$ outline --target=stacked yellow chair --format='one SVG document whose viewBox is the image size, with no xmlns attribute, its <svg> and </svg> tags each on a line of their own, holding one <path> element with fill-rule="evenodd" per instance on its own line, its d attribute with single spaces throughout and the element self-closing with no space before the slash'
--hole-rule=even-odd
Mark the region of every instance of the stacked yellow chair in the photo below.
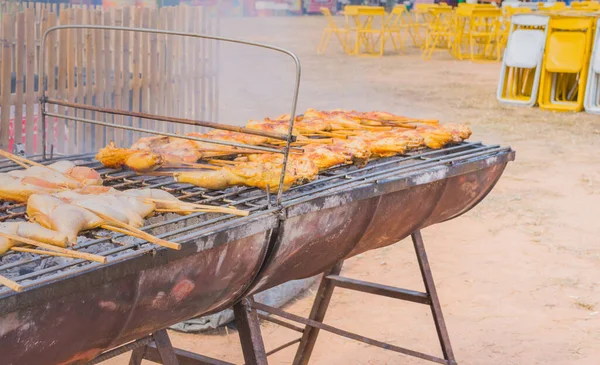
<svg viewBox="0 0 600 365">
<path fill-rule="evenodd" d="M 594 18 L 590 17 L 566 16 L 556 16 L 550 20 L 541 75 L 538 101 L 540 109 L 556 111 L 570 111 L 575 112 L 583 110 L 583 106 L 593 35 Z"/>
<path fill-rule="evenodd" d="M 532 8 L 524 7 L 515 7 L 509 6 L 504 8 L 503 7 L 502 26 L 500 33 L 500 43 L 501 53 L 505 49 L 510 31 L 511 27 L 511 20 L 514 15 L 523 14 L 528 14 L 533 12 Z"/>
<path fill-rule="evenodd" d="M 540 14 L 521 14 L 513 16 L 510 29 L 507 45 L 502 62 L 501 71 L 497 91 L 497 98 L 500 103 L 508 105 L 527 106 L 531 107 L 536 104 L 538 93 L 545 47 L 548 32 L 549 16 Z"/>
</svg>

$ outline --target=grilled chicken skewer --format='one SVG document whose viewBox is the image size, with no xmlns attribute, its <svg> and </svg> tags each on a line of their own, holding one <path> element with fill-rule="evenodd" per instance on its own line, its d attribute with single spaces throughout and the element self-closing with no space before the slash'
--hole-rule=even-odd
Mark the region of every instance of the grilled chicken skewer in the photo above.
<svg viewBox="0 0 600 365">
<path fill-rule="evenodd" d="M 50 229 L 45 228 L 38 224 L 27 222 L 7 222 L 3 223 L 0 223 L 0 233 L 21 237 L 60 247 L 67 247 L 67 237 L 60 233 Z M 16 244 L 15 240 L 0 236 L 0 255 L 6 252 Z"/>
</svg>

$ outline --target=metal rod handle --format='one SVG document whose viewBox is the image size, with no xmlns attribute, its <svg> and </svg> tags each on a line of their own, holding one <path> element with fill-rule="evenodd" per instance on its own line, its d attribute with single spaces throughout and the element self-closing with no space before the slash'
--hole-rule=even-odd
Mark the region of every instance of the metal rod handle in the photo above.
<svg viewBox="0 0 600 365">
<path fill-rule="evenodd" d="M 44 114 L 47 116 L 59 118 L 92 124 L 100 125 L 108 127 L 140 132 L 159 135 L 176 138 L 186 139 L 194 141 L 210 143 L 256 150 L 282 154 L 286 154 L 288 151 L 259 146 L 249 145 L 239 143 L 207 139 L 176 134 L 167 132 L 163 132 L 152 130 L 103 122 L 95 120 L 76 117 L 47 112 Z"/>
<path fill-rule="evenodd" d="M 241 127 L 205 121 L 195 120 L 184 118 L 162 116 L 154 114 L 145 113 L 108 108 L 69 102 L 47 97 L 46 103 L 50 104 L 54 104 L 71 108 L 88 110 L 98 112 L 148 119 L 189 125 L 206 127 L 260 136 L 268 137 L 274 139 L 286 141 L 288 140 L 288 135 L 279 133 L 269 132 L 259 130 L 245 127 Z M 291 135 L 292 142 L 296 141 L 296 136 Z"/>
</svg>

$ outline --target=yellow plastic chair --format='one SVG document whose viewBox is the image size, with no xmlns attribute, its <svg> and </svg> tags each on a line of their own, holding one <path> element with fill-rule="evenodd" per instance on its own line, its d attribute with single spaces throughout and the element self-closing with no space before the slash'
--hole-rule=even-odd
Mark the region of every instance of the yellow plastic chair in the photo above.
<svg viewBox="0 0 600 365">
<path fill-rule="evenodd" d="M 405 36 L 402 34 L 410 33 L 410 24 L 406 21 L 407 9 L 405 5 L 396 5 L 393 9 L 386 21 L 386 32 L 388 36 L 389 36 L 396 51 L 405 51 L 404 45 L 405 41 Z"/>
<path fill-rule="evenodd" d="M 317 50 L 317 54 L 323 54 L 327 48 L 332 35 L 336 36 L 345 52 L 349 54 L 349 50 L 347 46 L 347 39 L 348 31 L 347 29 L 338 27 L 333 16 L 332 15 L 330 9 L 322 7 L 320 10 L 327 20 L 327 25 L 324 30 L 320 41 Z"/>
<path fill-rule="evenodd" d="M 578 112 L 582 110 L 587 79 L 594 25 L 592 17 L 572 17 L 560 16 L 551 19 L 542 68 L 538 101 L 540 108 L 545 110 Z"/>
<path fill-rule="evenodd" d="M 501 30 L 501 17 L 502 13 L 501 9 L 479 9 L 475 8 L 472 12 L 469 22 L 469 28 L 468 32 L 470 57 L 471 61 L 480 60 L 490 60 L 499 61 L 501 56 L 500 52 Z"/>
<path fill-rule="evenodd" d="M 454 16 L 452 7 L 436 7 L 428 9 L 433 18 L 427 30 L 423 52 L 423 59 L 430 59 L 433 53 L 437 49 L 447 49 L 451 51 L 452 47 L 452 42 Z"/>
</svg>

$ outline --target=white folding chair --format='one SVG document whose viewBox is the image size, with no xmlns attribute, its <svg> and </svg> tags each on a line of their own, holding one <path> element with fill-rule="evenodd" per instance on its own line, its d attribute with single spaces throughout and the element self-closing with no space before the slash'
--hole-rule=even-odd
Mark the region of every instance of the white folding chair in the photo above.
<svg viewBox="0 0 600 365">
<path fill-rule="evenodd" d="M 532 106 L 536 104 L 540 80 L 541 70 L 548 27 L 549 17 L 544 15 L 528 14 L 517 14 L 512 17 L 510 33 L 503 59 L 497 91 L 497 98 L 500 103 L 509 105 Z"/>
<path fill-rule="evenodd" d="M 586 87 L 586 92 L 584 102 L 584 107 L 586 112 L 594 114 L 600 114 L 600 56 L 600 19 L 598 19 L 596 23 L 596 31 L 591 59 L 589 68 L 588 79 Z"/>
</svg>

